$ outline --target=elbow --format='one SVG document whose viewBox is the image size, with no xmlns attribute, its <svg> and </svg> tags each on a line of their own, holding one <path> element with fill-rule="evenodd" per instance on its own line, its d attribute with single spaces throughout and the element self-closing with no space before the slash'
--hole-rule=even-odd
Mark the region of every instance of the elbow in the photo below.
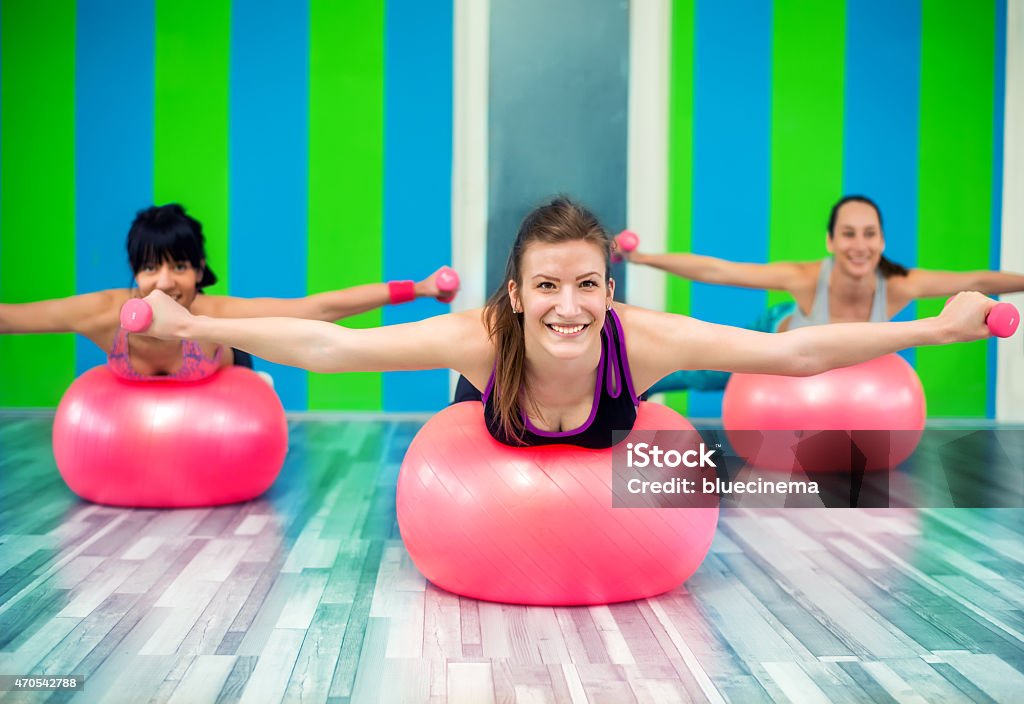
<svg viewBox="0 0 1024 704">
<path fill-rule="evenodd" d="M 804 377 L 813 376 L 827 371 L 835 366 L 829 363 L 825 356 L 805 345 L 795 346 L 793 350 L 785 357 L 784 367 L 786 368 L 785 375 L 797 377 Z"/>
<path fill-rule="evenodd" d="M 311 350 L 305 364 L 302 364 L 308 371 L 320 374 L 333 374 L 342 371 L 338 362 L 338 357 L 332 345 L 328 344 L 319 344 Z"/>
<path fill-rule="evenodd" d="M 992 295 L 998 292 L 998 286 L 996 280 L 990 276 L 990 272 L 983 272 L 977 272 L 975 276 L 964 289 L 978 291 L 987 295 Z"/>
<path fill-rule="evenodd" d="M 331 323 L 345 316 L 337 310 L 337 307 L 330 305 L 329 301 L 325 300 L 323 296 L 318 295 L 308 297 L 305 302 L 306 306 L 301 316 L 308 319 Z"/>
<path fill-rule="evenodd" d="M 792 368 L 788 375 L 799 377 L 805 377 L 817 375 L 829 370 L 833 367 L 823 362 L 820 358 L 816 358 L 812 356 L 804 356 L 793 360 Z"/>
<path fill-rule="evenodd" d="M 708 262 L 696 264 L 693 269 L 689 278 L 694 281 L 708 284 L 719 285 L 729 285 L 729 278 L 726 271 L 717 260 L 712 260 Z"/>
<path fill-rule="evenodd" d="M 326 295 L 321 293 L 307 296 L 303 298 L 288 300 L 289 306 L 282 314 L 291 317 L 324 322 L 333 322 L 340 317 L 336 312 L 337 306 L 333 305 L 331 299 Z"/>
<path fill-rule="evenodd" d="M 329 323 L 323 334 L 318 335 L 315 341 L 309 345 L 306 358 L 301 366 L 312 372 L 324 374 L 334 374 L 348 371 L 343 362 L 346 358 L 343 339 L 344 329 Z"/>
</svg>

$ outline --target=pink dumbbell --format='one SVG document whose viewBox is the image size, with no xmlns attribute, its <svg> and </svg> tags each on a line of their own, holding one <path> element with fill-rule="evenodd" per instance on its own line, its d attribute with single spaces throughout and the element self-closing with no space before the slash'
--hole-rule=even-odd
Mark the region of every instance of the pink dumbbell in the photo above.
<svg viewBox="0 0 1024 704">
<path fill-rule="evenodd" d="M 135 333 L 143 332 L 150 326 L 153 317 L 152 308 L 144 299 L 132 298 L 127 301 L 122 307 L 120 313 L 120 323 L 121 327 L 130 332 Z"/>
<path fill-rule="evenodd" d="M 436 275 L 435 282 L 442 295 L 437 296 L 437 300 L 444 303 L 449 303 L 455 298 L 460 286 L 460 279 L 455 269 L 445 266 Z"/>
<path fill-rule="evenodd" d="M 1020 314 L 1017 308 L 1009 302 L 1000 302 L 991 309 L 986 317 L 986 322 L 990 330 L 995 337 L 1006 338 L 1012 336 L 1017 329 L 1020 321 Z"/>
<path fill-rule="evenodd" d="M 1018 310 L 1013 304 L 1006 302 L 1000 302 L 990 309 L 986 317 L 985 321 L 991 333 L 995 336 L 1001 338 L 1008 338 L 1016 332 L 1020 321 L 1020 315 Z M 953 300 L 954 296 L 947 299 L 946 305 Z"/>
<path fill-rule="evenodd" d="M 619 252 L 631 252 L 635 250 L 639 243 L 639 238 L 637 234 L 629 230 L 624 230 L 614 238 L 614 244 L 611 257 L 612 263 L 618 263 L 624 260 Z"/>
</svg>

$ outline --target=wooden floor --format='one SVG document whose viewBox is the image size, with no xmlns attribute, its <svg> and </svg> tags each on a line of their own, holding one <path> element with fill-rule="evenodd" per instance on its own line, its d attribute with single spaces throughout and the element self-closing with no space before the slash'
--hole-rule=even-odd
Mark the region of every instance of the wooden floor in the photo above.
<svg viewBox="0 0 1024 704">
<path fill-rule="evenodd" d="M 542 608 L 501 605 L 461 598 L 428 585 L 407 558 L 395 525 L 394 486 L 401 457 L 419 423 L 378 420 L 302 420 L 292 423 L 290 454 L 279 481 L 264 498 L 245 504 L 206 510 L 122 510 L 81 503 L 62 485 L 49 450 L 51 417 L 0 414 L 0 674 L 75 674 L 87 677 L 84 692 L 0 693 L 0 701 L 151 702 L 680 702 L 1024 702 L 1024 509 L 733 509 L 724 512 L 712 551 L 694 578 L 671 593 L 650 600 L 595 608 Z"/>
</svg>

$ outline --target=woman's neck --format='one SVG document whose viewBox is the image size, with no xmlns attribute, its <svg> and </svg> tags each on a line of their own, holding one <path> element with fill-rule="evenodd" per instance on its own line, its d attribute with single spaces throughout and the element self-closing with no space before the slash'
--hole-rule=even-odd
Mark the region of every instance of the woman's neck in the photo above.
<svg viewBox="0 0 1024 704">
<path fill-rule="evenodd" d="M 870 303 L 877 287 L 877 277 L 874 271 L 862 277 L 855 277 L 844 273 L 837 266 L 833 266 L 830 277 L 829 286 L 830 300 L 847 304 L 862 303 L 866 298 Z"/>
<path fill-rule="evenodd" d="M 601 357 L 600 345 L 595 345 L 593 349 L 575 359 L 569 360 L 555 358 L 542 352 L 531 354 L 528 349 L 525 377 L 528 394 L 531 399 L 542 406 L 561 406 L 570 405 L 592 397 L 597 379 L 597 373 Z"/>
</svg>

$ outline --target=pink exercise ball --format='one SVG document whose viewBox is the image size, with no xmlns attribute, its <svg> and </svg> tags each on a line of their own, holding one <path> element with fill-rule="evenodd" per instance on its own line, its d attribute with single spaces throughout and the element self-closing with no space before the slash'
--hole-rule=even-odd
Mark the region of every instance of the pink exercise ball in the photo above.
<svg viewBox="0 0 1024 704">
<path fill-rule="evenodd" d="M 249 500 L 265 492 L 276 479 L 287 453 L 287 423 L 282 405 L 273 389 L 248 368 L 228 367 L 198 382 L 122 380 L 101 365 L 84 373 L 68 388 L 56 412 L 53 434 L 53 448 L 58 469 L 70 489 L 84 500 L 116 506 L 174 508 L 218 505 Z"/>
<path fill-rule="evenodd" d="M 793 377 L 751 374 L 733 374 L 727 386 L 723 400 L 723 424 L 731 443 L 738 454 L 757 466 L 782 471 L 850 471 L 862 466 L 866 471 L 884 470 L 897 466 L 912 454 L 920 441 L 926 419 L 926 403 L 922 385 L 914 369 L 898 355 L 890 354 L 860 364 L 806 377 Z"/>
<path fill-rule="evenodd" d="M 512 448 L 495 441 L 485 427 L 482 405 L 477 401 L 455 404 L 435 415 L 416 435 L 404 459 L 397 485 L 396 509 L 401 534 L 412 560 L 426 578 L 449 592 L 489 601 L 554 606 L 610 603 L 649 597 L 678 587 L 695 572 L 709 549 L 717 525 L 718 503 L 703 501 L 695 508 L 613 508 L 612 450 L 593 450 L 565 445 Z M 693 426 L 672 410 L 646 402 L 640 406 L 634 430 L 693 430 Z"/>
</svg>

